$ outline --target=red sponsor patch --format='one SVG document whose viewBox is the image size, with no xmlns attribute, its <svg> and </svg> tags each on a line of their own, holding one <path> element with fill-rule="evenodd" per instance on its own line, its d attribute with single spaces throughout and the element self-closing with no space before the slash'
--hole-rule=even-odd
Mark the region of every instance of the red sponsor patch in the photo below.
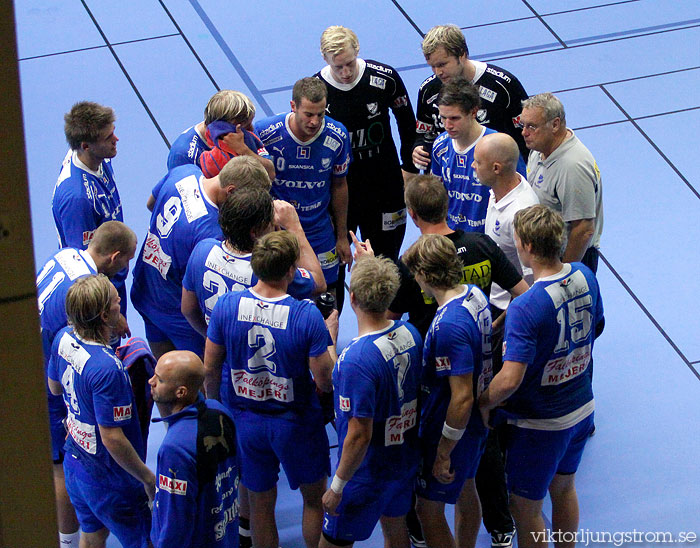
<svg viewBox="0 0 700 548">
<path fill-rule="evenodd" d="M 345 412 L 349 412 L 351 408 L 350 402 L 350 398 L 345 398 L 341 396 L 339 396 L 339 406 L 340 410 Z"/>
<path fill-rule="evenodd" d="M 113 407 L 113 411 L 114 421 L 122 421 L 129 420 L 132 415 L 132 405 L 130 404 L 127 406 L 117 406 Z"/>
<path fill-rule="evenodd" d="M 309 272 L 306 269 L 300 268 L 298 269 L 302 277 L 309 279 L 311 278 L 311 276 Z"/>
<path fill-rule="evenodd" d="M 175 495 L 185 495 L 187 488 L 187 481 L 174 479 L 159 473 L 159 488 L 165 491 Z"/>
</svg>

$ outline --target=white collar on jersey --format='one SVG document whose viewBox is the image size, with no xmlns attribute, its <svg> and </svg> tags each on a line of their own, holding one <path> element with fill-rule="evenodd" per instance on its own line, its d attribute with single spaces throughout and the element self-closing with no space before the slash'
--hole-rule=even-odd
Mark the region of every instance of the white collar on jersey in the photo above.
<svg viewBox="0 0 700 548">
<path fill-rule="evenodd" d="M 545 277 L 539 278 L 534 282 L 545 281 L 543 282 L 549 281 L 553 281 L 557 280 L 566 276 L 570 273 L 572 268 L 570 263 L 564 263 L 561 270 L 554 274 Z"/>
<path fill-rule="evenodd" d="M 72 160 L 74 164 L 78 168 L 91 174 L 97 177 L 102 177 L 103 173 L 102 163 L 101 162 L 97 172 L 92 170 L 80 160 L 77 154 L 77 151 L 73 150 L 72 155 Z"/>
<path fill-rule="evenodd" d="M 349 91 L 355 87 L 363 76 L 366 66 L 366 61 L 358 57 L 357 59 L 358 69 L 357 76 L 353 82 L 346 84 L 338 82 L 334 79 L 331 73 L 330 66 L 326 65 L 321 71 L 321 75 L 328 84 L 341 91 Z"/>
</svg>

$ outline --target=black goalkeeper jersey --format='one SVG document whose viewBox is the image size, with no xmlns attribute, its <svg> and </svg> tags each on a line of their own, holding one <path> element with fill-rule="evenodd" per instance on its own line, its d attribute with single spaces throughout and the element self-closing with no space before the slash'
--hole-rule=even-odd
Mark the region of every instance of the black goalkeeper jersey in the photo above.
<svg viewBox="0 0 700 548">
<path fill-rule="evenodd" d="M 353 156 L 353 165 L 367 161 L 376 165 L 378 159 L 383 164 L 398 165 L 399 161 L 391 131 L 389 111 L 393 111 L 397 124 L 401 141 L 401 164 L 404 169 L 414 172 L 411 155 L 415 138 L 416 123 L 409 97 L 404 84 L 396 70 L 389 66 L 372 60 L 364 61 L 359 59 L 361 74 L 356 82 L 349 84 L 338 83 L 332 77 L 328 66 L 315 75 L 327 85 L 328 93 L 327 115 L 341 122 L 349 130 Z"/>
<path fill-rule="evenodd" d="M 522 157 L 526 162 L 529 152 L 522 136 L 519 118 L 522 109 L 521 102 L 528 97 L 522 85 L 516 77 L 504 69 L 493 65 L 472 61 L 480 74 L 474 83 L 480 88 L 481 105 L 477 115 L 477 122 L 496 131 L 506 133 L 513 137 L 518 145 Z M 427 135 L 431 134 L 435 137 L 445 130 L 440 118 L 437 101 L 438 94 L 442 87 L 442 83 L 436 75 L 432 75 L 421 84 L 418 94 L 417 115 L 417 138 L 414 146 L 425 145 Z"/>
</svg>

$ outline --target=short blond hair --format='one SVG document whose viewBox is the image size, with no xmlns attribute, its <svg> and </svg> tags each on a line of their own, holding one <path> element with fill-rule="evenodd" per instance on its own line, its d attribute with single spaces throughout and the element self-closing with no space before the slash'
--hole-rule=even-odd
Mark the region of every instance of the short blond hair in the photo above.
<svg viewBox="0 0 700 548">
<path fill-rule="evenodd" d="M 237 190 L 248 187 L 254 187 L 269 191 L 271 187 L 271 182 L 268 174 L 263 167 L 257 156 L 237 156 L 230 159 L 224 166 L 219 174 L 220 187 L 224 188 L 233 185 Z"/>
<path fill-rule="evenodd" d="M 399 287 L 400 281 L 398 268 L 389 258 L 381 257 L 368 257 L 360 259 L 353 267 L 349 289 L 361 309 L 374 313 L 384 313 L 394 299 Z"/>
<path fill-rule="evenodd" d="M 458 285 L 462 280 L 462 262 L 459 257 L 453 242 L 444 236 L 435 234 L 427 234 L 421 236 L 403 255 L 401 259 L 413 275 L 420 274 L 429 286 L 441 289 L 450 289 Z"/>
<path fill-rule="evenodd" d="M 77 335 L 86 340 L 109 345 L 109 335 L 104 334 L 105 323 L 101 315 L 109 311 L 111 303 L 111 292 L 112 284 L 104 274 L 97 274 L 82 277 L 76 280 L 69 289 L 66 296 L 66 312 L 68 321 Z"/>
<path fill-rule="evenodd" d="M 565 224 L 560 214 L 541 203 L 518 211 L 514 217 L 514 230 L 523 245 L 531 245 L 531 253 L 538 257 L 551 260 L 561 256 L 565 229 Z"/>
<path fill-rule="evenodd" d="M 234 124 L 242 124 L 254 118 L 256 110 L 251 100 L 244 94 L 238 91 L 230 90 L 221 90 L 210 98 L 204 112 L 204 121 L 206 125 L 218 120 L 222 120 Z"/>
<path fill-rule="evenodd" d="M 342 52 L 349 47 L 357 54 L 360 48 L 357 36 L 351 29 L 337 25 L 329 27 L 322 33 L 320 43 L 320 50 L 325 59 L 328 54 L 332 57 Z"/>
<path fill-rule="evenodd" d="M 463 55 L 470 56 L 464 35 L 459 27 L 453 24 L 447 25 L 439 25 L 431 28 L 425 36 L 422 43 L 422 50 L 423 54 L 426 58 L 433 54 L 439 47 L 443 47 L 448 55 L 459 58 Z"/>
</svg>

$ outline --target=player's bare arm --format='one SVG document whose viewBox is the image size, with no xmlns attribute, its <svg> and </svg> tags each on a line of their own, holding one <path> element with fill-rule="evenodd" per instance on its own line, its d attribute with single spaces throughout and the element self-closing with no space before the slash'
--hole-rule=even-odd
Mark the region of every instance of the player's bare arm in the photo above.
<svg viewBox="0 0 700 548">
<path fill-rule="evenodd" d="M 126 471 L 142 483 L 150 501 L 153 501 L 155 493 L 155 476 L 152 472 L 139 457 L 136 451 L 124 434 L 122 428 L 118 427 L 107 427 L 102 425 L 98 425 L 101 437 L 105 447 L 117 463 Z"/>
<path fill-rule="evenodd" d="M 469 420 L 474 400 L 472 386 L 472 373 L 462 375 L 450 376 L 449 381 L 451 396 L 446 415 L 445 426 L 457 431 L 464 431 Z M 454 480 L 454 473 L 451 469 L 451 453 L 461 437 L 453 436 L 451 438 L 445 437 L 445 428 L 438 444 L 438 447 L 432 473 L 439 482 L 447 484 Z"/>
<path fill-rule="evenodd" d="M 335 475 L 341 482 L 347 483 L 352 477 L 362 462 L 364 458 L 372 437 L 373 420 L 370 418 L 363 418 L 351 417 L 348 421 L 348 430 L 343 445 L 342 456 Z M 342 499 L 342 487 L 338 493 L 334 488 L 333 482 L 330 487 L 323 496 L 323 506 L 325 511 L 332 515 L 338 515 L 334 512 Z M 334 477 L 334 482 L 338 481 Z"/>
<path fill-rule="evenodd" d="M 205 375 L 204 388 L 206 397 L 210 399 L 219 399 L 219 394 L 221 382 L 222 366 L 226 353 L 225 346 L 214 343 L 208 338 L 206 339 L 204 359 Z"/>
<path fill-rule="evenodd" d="M 478 402 L 484 425 L 489 426 L 489 417 L 491 410 L 498 406 L 515 392 L 522 382 L 527 366 L 525 363 L 510 361 L 504 361 L 501 371 L 494 377 L 489 386 L 481 395 Z"/>
<path fill-rule="evenodd" d="M 187 290 L 183 287 L 182 292 L 181 307 L 181 311 L 183 315 L 194 329 L 202 336 L 206 338 L 207 329 L 207 325 L 203 315 L 195 292 Z"/>
<path fill-rule="evenodd" d="M 331 208 L 337 239 L 336 246 L 336 250 L 342 263 L 350 266 L 352 263 L 352 256 L 349 243 L 347 238 L 348 234 L 347 226 L 348 194 L 347 179 L 344 175 L 343 177 L 333 177 L 331 185 Z"/>
<path fill-rule="evenodd" d="M 320 294 L 326 291 L 327 287 L 321 266 L 317 256 L 310 245 L 300 222 L 298 215 L 294 206 L 283 200 L 274 200 L 275 213 L 274 222 L 275 225 L 295 234 L 299 243 L 300 251 L 300 255 L 297 266 L 308 270 L 312 277 L 315 284 L 314 295 Z"/>
</svg>

